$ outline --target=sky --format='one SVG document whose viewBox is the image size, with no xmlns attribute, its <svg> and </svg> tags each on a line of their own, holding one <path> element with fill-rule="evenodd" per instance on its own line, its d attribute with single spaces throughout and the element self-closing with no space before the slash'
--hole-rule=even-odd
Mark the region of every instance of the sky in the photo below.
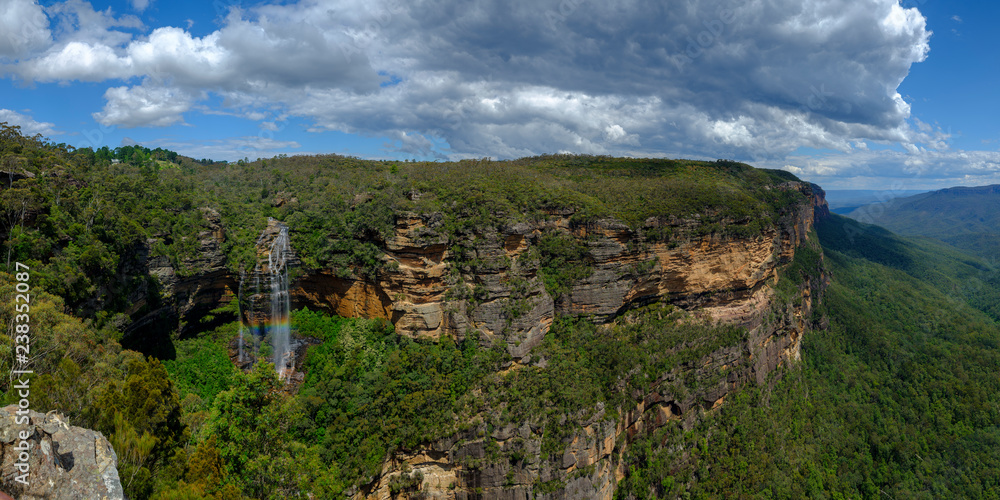
<svg viewBox="0 0 1000 500">
<path fill-rule="evenodd" d="M 503 159 L 550 153 L 737 160 L 761 167 L 785 169 L 829 189 L 911 190 L 1000 183 L 1000 95 L 994 89 L 999 78 L 1000 4 L 986 1 L 898 0 L 479 0 L 315 0 L 262 2 L 249 0 L 144 0 L 94 1 L 0 0 L 0 120 L 74 147 L 140 145 L 167 148 L 192 157 L 229 160 L 330 153 L 369 158 L 440 160 L 487 157 Z"/>
</svg>

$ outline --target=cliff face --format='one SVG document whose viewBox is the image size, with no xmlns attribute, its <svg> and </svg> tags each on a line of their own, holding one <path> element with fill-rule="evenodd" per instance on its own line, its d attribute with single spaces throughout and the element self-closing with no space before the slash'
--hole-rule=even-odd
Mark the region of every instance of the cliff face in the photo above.
<svg viewBox="0 0 1000 500">
<path fill-rule="evenodd" d="M 195 257 L 180 263 L 189 272 L 181 273 L 167 256 L 155 255 L 153 249 L 163 238 L 152 238 L 136 251 L 133 274 L 148 276 L 148 280 L 136 289 L 131 299 L 132 306 L 127 312 L 134 320 L 126 329 L 122 344 L 128 347 L 135 345 L 153 346 L 159 355 L 172 358 L 168 339 L 172 335 L 182 335 L 214 326 L 203 322 L 212 310 L 235 299 L 239 277 L 232 274 L 225 265 L 226 259 L 221 247 L 226 237 L 220 214 L 215 209 L 203 208 L 202 213 L 206 227 L 198 236 L 198 250 Z"/>
<path fill-rule="evenodd" d="M 447 235 L 444 214 L 398 213 L 393 234 L 379 242 L 385 264 L 373 279 L 345 277 L 332 268 L 304 272 L 291 286 L 293 308 L 307 306 L 346 316 L 390 319 L 399 334 L 433 340 L 445 335 L 461 339 L 475 330 L 484 345 L 504 344 L 516 367 L 532 363 L 531 352 L 544 338 L 557 314 L 582 315 L 601 325 L 627 320 L 631 310 L 653 303 L 668 303 L 693 312 L 695 317 L 746 327 L 746 338 L 660 375 L 644 394 L 634 394 L 634 407 L 613 409 L 620 417 L 611 422 L 599 410 L 588 420 L 570 420 L 565 424 L 573 429 L 559 456 L 541 459 L 542 430 L 528 421 L 496 429 L 481 426 L 388 458 L 381 475 L 356 494 L 360 498 L 405 498 L 408 492 L 430 498 L 611 498 L 624 470 L 623 454 L 635 435 L 676 421 L 690 429 L 701 415 L 723 404 L 727 395 L 749 382 L 760 384 L 799 358 L 802 335 L 810 328 L 813 305 L 827 284 L 825 275 L 808 276 L 793 293 L 774 288 L 779 272 L 807 242 L 814 220 L 828 213 L 822 190 L 804 183 L 789 182 L 774 188 L 805 194 L 803 202 L 791 204 L 761 231 L 751 220 L 723 220 L 708 231 L 703 217 L 648 219 L 638 230 L 610 218 L 577 225 L 570 211 L 553 211 L 541 219 Z M 167 298 L 159 311 L 167 311 L 190 322 L 233 297 L 239 279 L 226 273 L 219 250 L 225 230 L 215 222 L 202 240 L 201 274 L 180 280 L 167 264 L 151 258 L 149 267 Z M 556 298 L 547 289 L 542 241 L 553 234 L 582 248 L 587 276 L 569 281 Z M 495 460 L 488 450 L 521 456 L 521 461 Z M 257 252 L 265 256 L 270 225 Z"/>
<path fill-rule="evenodd" d="M 385 266 L 375 279 L 342 277 L 338 270 L 322 269 L 304 273 L 291 285 L 293 308 L 306 306 L 345 316 L 389 319 L 403 336 L 435 339 L 446 334 L 460 339 L 474 329 L 486 345 L 499 338 L 516 360 L 525 356 L 544 336 L 556 314 L 584 315 L 601 324 L 632 308 L 665 299 L 684 308 L 727 306 L 717 314 L 733 316 L 741 303 L 750 301 L 781 264 L 789 261 L 811 227 L 813 219 L 826 211 L 821 189 L 791 181 L 777 188 L 802 192 L 814 201 L 789 207 L 773 228 L 744 237 L 704 234 L 701 218 L 650 219 L 637 231 L 616 220 L 606 219 L 583 225 L 573 223 L 573 212 L 555 211 L 542 220 L 518 223 L 456 235 L 445 234 L 443 214 L 398 213 L 394 234 L 380 242 Z M 198 257 L 182 265 L 195 271 L 182 278 L 166 257 L 152 257 L 148 247 L 138 256 L 154 284 L 139 291 L 133 302 L 133 322 L 126 334 L 148 332 L 172 323 L 183 334 L 215 308 L 234 299 L 240 280 L 226 269 L 221 248 L 226 236 L 218 212 L 203 208 L 207 228 L 200 236 Z M 552 298 L 543 283 L 537 246 L 543 235 L 555 233 L 571 236 L 586 247 L 586 260 L 593 270 L 589 275 L 570 284 L 568 293 Z M 751 221 L 723 221 L 735 227 Z M 266 240 L 258 251 L 266 258 Z"/>
<path fill-rule="evenodd" d="M 677 424 L 684 430 L 690 430 L 703 415 L 720 407 L 729 395 L 749 383 L 765 384 L 770 375 L 781 376 L 779 368 L 798 359 L 802 335 L 812 327 L 810 318 L 815 301 L 827 284 L 827 277 L 821 274 L 805 280 L 793 295 L 780 298 L 771 287 L 763 287 L 746 299 L 703 309 L 708 315 L 721 321 L 735 321 L 747 327 L 749 333 L 745 341 L 718 349 L 695 361 L 683 364 L 661 374 L 646 392 L 634 394 L 634 407 L 618 409 L 618 418 L 609 421 L 601 404 L 590 417 L 583 419 L 567 416 L 563 424 L 572 429 L 569 437 L 562 440 L 560 452 L 546 458 L 542 451 L 545 429 L 529 421 L 493 429 L 484 424 L 431 443 L 419 449 L 398 453 L 385 463 L 381 476 L 354 496 L 358 499 L 424 498 L 459 499 L 518 499 L 525 498 L 576 499 L 612 499 L 618 483 L 627 473 L 626 453 L 631 443 L 639 436 L 670 424 Z M 677 453 L 683 456 L 688 452 L 680 448 Z M 620 319 L 629 322 L 629 313 Z"/>
<path fill-rule="evenodd" d="M 530 421 L 495 429 L 483 425 L 390 458 L 381 476 L 355 496 L 359 498 L 477 498 L 500 499 L 539 498 L 612 499 L 619 480 L 626 474 L 625 451 L 636 436 L 675 422 L 689 430 L 701 416 L 723 404 L 727 396 L 747 383 L 766 384 L 770 375 L 780 376 L 780 367 L 799 360 L 802 335 L 810 328 L 814 301 L 820 299 L 829 279 L 821 273 L 804 278 L 794 292 L 781 292 L 773 286 L 781 269 L 806 242 L 814 220 L 827 207 L 821 192 L 814 194 L 808 185 L 794 183 L 784 186 L 808 194 L 808 202 L 788 208 L 774 228 L 749 238 L 707 236 L 693 237 L 699 226 L 697 220 L 647 221 L 647 229 L 665 225 L 676 238 L 663 242 L 651 242 L 616 221 L 603 221 L 584 227 L 573 227 L 567 214 L 539 224 L 511 226 L 494 234 L 478 235 L 477 256 L 484 261 L 510 263 L 477 275 L 460 274 L 450 282 L 482 284 L 482 302 L 470 309 L 467 302 L 449 302 L 441 255 L 425 261 L 408 258 L 396 273 L 389 273 L 375 288 L 404 299 L 390 313 L 402 333 L 416 335 L 460 334 L 462 328 L 476 328 L 488 335 L 504 338 L 513 357 L 530 362 L 530 348 L 542 339 L 555 313 L 586 315 L 599 322 L 631 321 L 629 309 L 656 301 L 666 301 L 696 311 L 696 315 L 718 322 L 741 325 L 749 331 L 746 339 L 661 374 L 645 393 L 634 394 L 634 407 L 617 409 L 620 418 L 606 420 L 602 406 L 586 421 L 568 417 L 565 425 L 574 429 L 558 455 L 542 459 L 543 430 Z M 572 286 L 571 292 L 554 301 L 537 281 L 538 267 L 520 261 L 543 231 L 562 230 L 586 242 L 595 272 Z M 483 304 L 510 302 L 512 292 L 506 273 L 527 277 L 528 320 L 507 321 L 501 307 L 483 308 Z M 403 219 L 397 228 L 397 242 L 412 242 L 427 231 L 427 218 Z M 417 246 L 396 244 L 410 256 L 418 255 Z M 435 317 L 431 330 L 418 317 Z M 336 299 L 350 304 L 352 298 L 346 295 Z M 388 256 L 399 260 L 402 251 Z"/>
<path fill-rule="evenodd" d="M 812 227 L 817 205 L 825 208 L 825 201 L 814 195 L 809 185 L 795 182 L 779 188 L 800 191 L 813 201 L 789 207 L 774 227 L 747 237 L 698 235 L 703 226 L 699 219 L 649 219 L 641 230 L 633 230 L 619 221 L 607 219 L 584 225 L 573 224 L 572 213 L 556 213 L 541 221 L 514 224 L 463 235 L 452 241 L 443 232 L 441 214 L 404 214 L 397 218 L 395 233 L 384 242 L 386 268 L 376 280 L 337 278 L 331 270 L 304 275 L 291 291 L 297 304 L 321 307 L 343 316 L 380 317 L 391 320 L 400 334 L 416 337 L 463 336 L 476 329 L 485 343 L 499 337 L 516 360 L 525 356 L 543 338 L 556 314 L 584 315 L 601 324 L 634 307 L 663 300 L 687 308 L 707 308 L 726 321 L 749 320 L 751 304 L 766 302 L 760 290 L 774 277 L 779 266 L 790 261 Z M 543 284 L 538 253 L 533 251 L 542 236 L 553 232 L 571 236 L 586 246 L 586 259 L 594 272 L 571 284 L 569 292 L 554 299 Z M 655 240 L 650 234 L 671 236 Z M 728 221 L 736 225 L 750 221 Z"/>
</svg>

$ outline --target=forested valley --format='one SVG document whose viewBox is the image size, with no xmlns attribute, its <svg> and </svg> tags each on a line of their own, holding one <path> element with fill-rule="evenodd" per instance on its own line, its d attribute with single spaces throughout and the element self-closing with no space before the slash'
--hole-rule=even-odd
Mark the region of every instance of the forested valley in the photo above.
<svg viewBox="0 0 1000 500">
<path fill-rule="evenodd" d="M 906 237 L 821 210 L 821 190 L 789 174 L 738 163 L 553 155 L 506 161 L 400 162 L 325 155 L 214 162 L 136 146 L 94 150 L 49 142 L 2 123 L 0 130 L 0 236 L 6 270 L 0 278 L 0 355 L 2 406 L 16 404 L 14 330 L 17 262 L 31 272 L 32 410 L 60 412 L 73 425 L 100 431 L 114 447 L 121 484 L 129 499 L 504 498 L 516 491 L 530 498 L 691 498 L 990 498 L 1000 496 L 1000 271 L 998 263 L 929 238 Z M 296 258 L 288 279 L 298 290 L 288 322 L 303 346 L 294 383 L 279 376 L 265 341 L 253 339 L 249 279 L 266 259 L 259 244 L 273 220 L 285 224 Z M 441 308 L 428 312 L 410 284 L 392 289 L 412 267 L 441 270 L 418 284 L 440 286 Z M 731 270 L 670 270 L 668 259 L 687 254 L 734 263 Z M 737 303 L 755 307 L 747 320 L 721 320 L 723 308 Z M 251 362 L 233 358 L 243 335 L 260 350 Z M 760 368 L 768 343 L 789 346 Z M 425 469 L 450 479 L 438 485 Z"/>
</svg>

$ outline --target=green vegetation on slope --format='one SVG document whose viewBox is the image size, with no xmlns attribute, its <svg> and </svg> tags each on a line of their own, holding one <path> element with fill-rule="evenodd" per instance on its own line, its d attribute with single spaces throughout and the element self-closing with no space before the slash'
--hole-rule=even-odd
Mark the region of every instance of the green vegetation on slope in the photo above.
<svg viewBox="0 0 1000 500">
<path fill-rule="evenodd" d="M 132 296 L 156 284 L 137 274 L 136 259 L 150 238 L 152 255 L 166 257 L 182 276 L 196 272 L 199 233 L 208 229 L 201 207 L 218 209 L 226 226 L 225 261 L 234 272 L 252 267 L 254 242 L 270 216 L 288 222 L 305 267 L 330 267 L 345 275 L 378 273 L 379 240 L 390 233 L 398 211 L 442 212 L 448 237 L 570 209 L 578 223 L 611 215 L 639 228 L 648 217 L 700 217 L 704 231 L 756 234 L 802 194 L 774 187 L 795 178 L 734 163 L 549 156 L 502 162 L 413 163 L 379 162 L 334 156 L 280 158 L 233 164 L 200 162 L 145 148 L 90 151 L 24 137 L 14 128 L 0 125 L 0 157 L 7 172 L 36 174 L 7 185 L 0 194 L 2 233 L 6 260 L 27 262 L 33 270 L 32 316 L 42 351 L 35 360 L 32 393 L 37 409 L 59 408 L 75 423 L 107 434 L 120 458 L 119 469 L 130 498 L 332 498 L 371 480 L 388 454 L 479 425 L 491 428 L 529 419 L 543 430 L 543 459 L 555 460 L 570 427 L 597 415 L 610 420 L 658 375 L 745 339 L 743 329 L 705 325 L 670 307 L 650 305 L 615 327 L 601 327 L 573 318 L 559 318 L 532 356 L 545 362 L 498 374 L 507 359 L 502 349 L 481 349 L 476 341 L 428 343 L 399 337 L 385 322 L 336 318 L 300 310 L 292 320 L 300 332 L 324 341 L 308 354 L 306 381 L 297 395 L 286 394 L 267 362 L 244 374 L 229 364 L 226 348 L 238 327 L 234 322 L 175 343 L 175 358 L 161 362 L 119 347 Z M 630 446 L 620 498 L 706 497 L 817 498 L 986 498 L 1000 495 L 1000 465 L 992 452 L 1000 445 L 1000 353 L 1000 280 L 991 265 L 930 241 L 900 238 L 884 230 L 835 217 L 817 227 L 833 280 L 817 313 L 829 319 L 830 329 L 805 335 L 802 365 L 771 386 L 746 388 L 688 430 L 669 425 Z M 554 296 L 591 271 L 578 246 L 548 235 L 537 250 L 543 279 Z M 803 248 L 778 285 L 781 296 L 794 297 L 797 274 L 808 275 L 820 265 L 819 253 Z M 0 322 L 11 324 L 13 281 L 0 272 Z M 679 394 L 718 381 L 691 379 L 676 387 Z M 0 368 L 11 369 L 10 337 L 4 339 Z M 488 459 L 520 461 L 523 451 L 504 456 L 491 447 Z M 0 381 L 4 403 L 17 400 L 8 381 Z M 538 491 L 560 487 L 545 482 Z"/>
<path fill-rule="evenodd" d="M 32 357 L 31 408 L 42 411 L 57 409 L 74 425 L 95 429 L 104 433 L 115 448 L 119 458 L 119 472 L 130 498 L 146 498 L 157 486 L 157 478 L 175 463 L 177 449 L 188 440 L 188 433 L 182 421 L 182 411 L 176 390 L 162 364 L 154 359 L 146 359 L 139 353 L 121 349 L 116 340 L 120 333 L 107 326 L 98 328 L 93 320 L 82 320 L 64 313 L 64 301 L 33 285 L 30 292 L 30 316 Z M 0 324 L 14 325 L 16 291 L 13 276 L 0 271 Z M 12 368 L 12 337 L 0 335 L 0 368 L 7 374 Z M 5 377 L 0 383 L 0 406 L 16 403 L 19 397 L 10 378 Z"/>
<path fill-rule="evenodd" d="M 902 235 L 915 236 L 924 236 L 938 239 L 963 250 L 995 262 L 1000 261 L 1000 194 L 1000 186 L 993 185 L 973 188 L 957 187 L 890 200 L 886 203 L 863 206 L 848 215 L 863 222 L 878 224 Z"/>
<path fill-rule="evenodd" d="M 256 265 L 255 243 L 270 216 L 289 224 L 292 242 L 305 270 L 327 268 L 343 276 L 375 276 L 386 263 L 380 257 L 382 240 L 394 232 L 395 216 L 402 211 L 442 213 L 450 247 L 469 233 L 524 220 L 541 219 L 552 213 L 573 213 L 576 223 L 612 216 L 639 228 L 651 217 L 699 217 L 702 232 L 753 234 L 772 224 L 792 202 L 804 199 L 796 189 L 774 189 L 795 177 L 783 172 L 762 170 L 738 163 L 558 155 L 506 161 L 477 160 L 444 163 L 372 161 L 334 155 L 280 157 L 249 162 L 197 162 L 168 151 L 138 147 L 79 149 L 21 136 L 18 128 L 0 124 L 0 158 L 6 170 L 32 175 L 0 190 L 0 231 L 7 260 L 29 263 L 46 289 L 62 297 L 77 315 L 128 324 L 129 318 L 114 318 L 125 311 L 134 319 L 158 307 L 158 283 L 141 272 L 146 258 L 166 257 L 181 278 L 202 272 L 201 239 L 209 227 L 204 208 L 218 211 L 226 235 L 222 247 L 227 267 L 237 274 Z M 131 307 L 142 295 L 150 295 L 143 308 L 134 312 Z M 558 289 L 563 278 L 550 274 L 550 285 Z"/>
<path fill-rule="evenodd" d="M 938 245 L 901 238 L 879 229 L 836 216 L 817 227 L 833 279 L 818 313 L 829 317 L 830 329 L 804 337 L 802 365 L 773 386 L 746 389 L 691 432 L 684 433 L 667 428 L 646 437 L 629 451 L 629 462 L 636 464 L 621 485 L 620 498 L 659 498 L 688 495 L 693 498 L 738 497 L 771 498 L 992 498 L 1000 494 L 1000 463 L 994 451 L 1000 442 L 1000 381 L 995 374 L 1000 362 L 1000 326 L 975 300 L 981 295 L 957 288 L 946 278 L 923 275 L 934 268 L 942 273 L 975 273 L 972 260 Z M 981 293 L 996 294 L 987 284 L 989 272 L 983 268 Z M 843 238 L 852 233 L 858 248 Z M 685 494 L 684 485 L 692 483 L 694 487 Z M 687 454 L 672 452 L 679 449 L 691 450 Z"/>
</svg>

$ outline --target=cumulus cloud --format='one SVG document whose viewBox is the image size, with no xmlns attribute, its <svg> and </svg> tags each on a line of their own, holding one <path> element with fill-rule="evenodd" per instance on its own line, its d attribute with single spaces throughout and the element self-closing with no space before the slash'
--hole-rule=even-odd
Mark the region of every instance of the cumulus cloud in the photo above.
<svg viewBox="0 0 1000 500">
<path fill-rule="evenodd" d="M 141 12 L 148 8 L 151 3 L 151 0 L 129 0 L 133 8 L 138 11 Z"/>
<path fill-rule="evenodd" d="M 783 169 L 822 185 L 826 189 L 850 189 L 867 185 L 890 186 L 900 190 L 937 189 L 954 186 L 996 184 L 1000 183 L 1000 152 L 955 150 L 938 151 L 921 148 L 905 151 L 891 148 L 873 149 L 858 148 L 847 153 L 806 156 L 791 155 L 781 161 L 762 161 L 759 166 Z"/>
<path fill-rule="evenodd" d="M 93 45 L 99 44 L 114 47 L 127 43 L 134 37 L 134 32 L 143 30 L 145 26 L 138 17 L 131 15 L 118 15 L 109 7 L 101 11 L 95 10 L 91 4 L 83 0 L 67 0 L 60 3 L 55 3 L 46 8 L 46 13 L 52 18 L 54 25 L 54 37 L 62 44 L 74 41 L 87 43 Z"/>
<path fill-rule="evenodd" d="M 134 87 L 114 87 L 107 90 L 104 96 L 107 102 L 103 110 L 93 115 L 98 122 L 106 126 L 120 126 L 124 128 L 130 128 L 142 126 L 159 127 L 167 126 L 183 122 L 182 114 L 190 109 L 195 99 L 195 97 L 177 89 L 160 87 L 138 86 Z"/>
<path fill-rule="evenodd" d="M 49 20 L 36 0 L 6 0 L 0 4 L 0 62 L 4 58 L 16 58 L 37 50 L 43 49 L 51 43 L 51 32 L 49 28 Z"/>
<path fill-rule="evenodd" d="M 135 127 L 182 123 L 181 114 L 202 107 L 212 93 L 243 116 L 264 119 L 280 112 L 307 119 L 313 131 L 332 130 L 393 138 L 394 148 L 431 155 L 511 157 L 561 151 L 601 154 L 662 155 L 771 161 L 804 147 L 852 152 L 862 143 L 900 143 L 917 152 L 945 147 L 935 134 L 910 125 L 910 106 L 896 91 L 912 65 L 926 58 L 930 33 L 917 8 L 904 8 L 895 0 L 775 0 L 767 2 L 708 0 L 677 5 L 619 0 L 586 3 L 579 0 L 428 0 L 414 4 L 391 0 L 307 0 L 231 10 L 219 29 L 200 38 L 179 27 L 159 27 L 144 35 L 133 33 L 137 20 L 87 9 L 82 0 L 71 0 L 62 5 L 63 16 L 92 16 L 96 29 L 59 29 L 54 45 L 11 69 L 28 81 L 124 81 L 104 94 L 108 104 L 95 116 L 101 123 Z"/>
<path fill-rule="evenodd" d="M 53 123 L 37 121 L 31 117 L 15 111 L 7 109 L 0 109 L 0 122 L 6 122 L 12 126 L 20 126 L 23 134 L 30 135 L 40 134 L 46 136 L 58 135 L 62 133 L 57 131 Z"/>
</svg>

